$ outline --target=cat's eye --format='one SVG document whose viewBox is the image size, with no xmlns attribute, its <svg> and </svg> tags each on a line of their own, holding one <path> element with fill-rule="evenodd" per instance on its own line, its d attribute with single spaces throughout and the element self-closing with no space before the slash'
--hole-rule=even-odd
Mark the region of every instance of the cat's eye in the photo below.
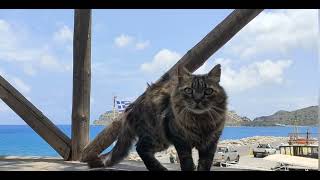
<svg viewBox="0 0 320 180">
<path fill-rule="evenodd" d="M 184 92 L 187 94 L 191 94 L 193 90 L 192 89 L 187 87 L 187 88 L 184 89 Z"/>
<path fill-rule="evenodd" d="M 204 92 L 205 94 L 206 95 L 210 95 L 215 91 L 211 88 L 207 88 L 207 90 L 206 88 Z"/>
</svg>

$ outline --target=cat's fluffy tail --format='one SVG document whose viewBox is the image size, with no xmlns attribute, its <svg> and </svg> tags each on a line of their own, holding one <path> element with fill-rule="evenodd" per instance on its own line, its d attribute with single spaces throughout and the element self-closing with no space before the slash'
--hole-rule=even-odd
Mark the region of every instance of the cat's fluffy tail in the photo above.
<svg viewBox="0 0 320 180">
<path fill-rule="evenodd" d="M 112 166 L 118 163 L 127 156 L 130 150 L 135 137 L 134 133 L 132 132 L 130 127 L 127 126 L 129 125 L 123 124 L 122 129 L 118 137 L 116 144 L 112 150 L 112 151 L 106 154 L 101 155 L 98 159 L 95 159 L 87 162 L 89 167 L 92 168 L 103 167 L 107 167 Z"/>
<path fill-rule="evenodd" d="M 98 156 L 97 155 L 101 153 L 104 149 L 111 145 L 112 143 L 116 141 L 121 131 L 123 122 L 123 120 L 121 116 L 120 118 L 114 121 L 106 128 L 101 132 L 99 134 L 92 142 L 85 147 L 82 153 L 81 160 L 83 162 L 93 161 L 94 160 L 98 158 Z"/>
</svg>

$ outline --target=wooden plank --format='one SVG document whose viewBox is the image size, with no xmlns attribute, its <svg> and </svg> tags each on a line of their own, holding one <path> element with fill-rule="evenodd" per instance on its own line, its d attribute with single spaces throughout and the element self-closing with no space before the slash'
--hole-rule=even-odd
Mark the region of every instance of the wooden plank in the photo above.
<svg viewBox="0 0 320 180">
<path fill-rule="evenodd" d="M 38 134 L 54 149 L 66 160 L 68 160 L 71 153 L 71 140 L 58 128 L 39 110 L 18 91 L 8 82 L 0 75 L 0 98 L 17 114 Z"/>
<path fill-rule="evenodd" d="M 73 61 L 73 91 L 72 114 L 72 139 L 71 137 L 72 145 L 72 160 L 79 160 L 83 149 L 89 142 L 90 111 L 90 103 L 91 69 L 91 9 L 79 9 L 75 10 L 74 20 Z"/>
<path fill-rule="evenodd" d="M 193 72 L 199 68 L 207 59 L 225 44 L 237 33 L 264 9 L 236 9 L 220 23 L 210 32 L 197 44 L 191 49 L 164 75 L 168 74 L 171 76 L 179 68 L 184 66 L 191 72 Z M 105 149 L 113 143 L 116 137 L 114 133 L 111 138 L 105 136 L 108 136 L 108 126 L 97 136 L 97 138 L 93 141 L 86 147 L 84 151 L 85 153 L 83 161 L 87 161 L 89 157 L 94 157 Z M 121 126 L 116 126 L 117 133 L 121 130 Z M 117 121 L 121 121 L 120 117 Z M 155 83 L 159 83 L 159 79 L 158 81 Z M 123 117 L 126 118 L 125 114 Z"/>
</svg>

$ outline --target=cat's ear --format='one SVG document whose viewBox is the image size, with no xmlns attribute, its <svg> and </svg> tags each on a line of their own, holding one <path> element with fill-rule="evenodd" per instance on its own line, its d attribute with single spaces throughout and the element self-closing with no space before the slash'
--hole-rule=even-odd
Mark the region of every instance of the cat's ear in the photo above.
<svg viewBox="0 0 320 180">
<path fill-rule="evenodd" d="M 147 88 L 148 90 L 151 86 L 147 81 Z"/>
<path fill-rule="evenodd" d="M 208 73 L 208 77 L 218 83 L 219 81 L 220 83 L 221 71 L 221 66 L 222 65 L 218 64 Z"/>
<path fill-rule="evenodd" d="M 185 76 L 191 76 L 192 74 L 187 68 L 183 67 L 179 68 L 178 69 L 178 70 L 180 74 L 180 75 Z"/>
</svg>

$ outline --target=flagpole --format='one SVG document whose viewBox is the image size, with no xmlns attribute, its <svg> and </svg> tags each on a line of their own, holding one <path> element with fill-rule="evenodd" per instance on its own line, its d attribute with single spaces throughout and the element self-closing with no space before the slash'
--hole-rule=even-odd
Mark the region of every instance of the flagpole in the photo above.
<svg viewBox="0 0 320 180">
<path fill-rule="evenodd" d="M 115 103 L 117 96 L 113 96 L 113 119 L 115 119 Z"/>
</svg>

